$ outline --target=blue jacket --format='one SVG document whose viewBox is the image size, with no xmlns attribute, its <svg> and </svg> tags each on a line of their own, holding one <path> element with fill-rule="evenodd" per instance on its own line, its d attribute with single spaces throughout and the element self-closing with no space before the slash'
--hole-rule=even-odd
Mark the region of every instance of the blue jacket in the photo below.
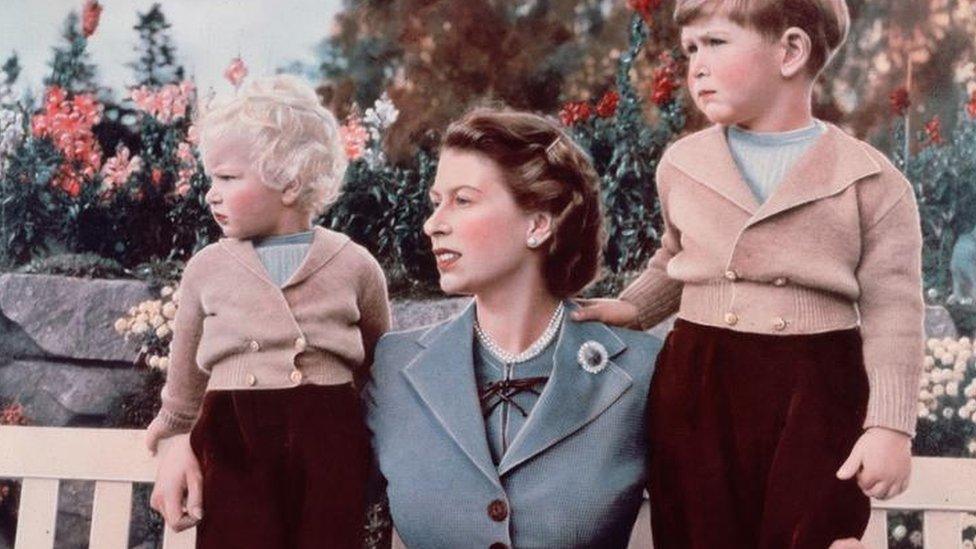
<svg viewBox="0 0 976 549">
<path fill-rule="evenodd" d="M 514 548 L 547 547 L 626 547 L 642 500 L 648 454 L 645 423 L 647 398 L 653 365 L 662 341 L 647 334 L 591 322 L 575 323 L 568 314 L 558 337 L 552 374 L 532 412 L 497 467 L 492 463 L 473 373 L 473 328 L 475 307 L 471 305 L 455 319 L 428 327 L 384 335 L 377 345 L 372 378 L 367 390 L 367 418 L 380 471 L 385 478 L 392 519 L 401 538 L 410 549 L 488 547 L 498 542 Z M 599 373 L 588 373 L 577 362 L 577 352 L 586 341 L 595 341 L 605 347 L 610 363 Z"/>
</svg>

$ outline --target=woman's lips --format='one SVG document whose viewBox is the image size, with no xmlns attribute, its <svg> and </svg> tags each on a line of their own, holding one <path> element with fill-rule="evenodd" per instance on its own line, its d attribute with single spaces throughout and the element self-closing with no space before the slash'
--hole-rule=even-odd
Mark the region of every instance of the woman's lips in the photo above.
<svg viewBox="0 0 976 549">
<path fill-rule="evenodd" d="M 458 261 L 462 254 L 452 250 L 440 248 L 433 251 L 435 256 L 437 268 L 441 271 L 445 271 L 451 269 Z"/>
<path fill-rule="evenodd" d="M 698 96 L 700 99 L 704 99 L 709 98 L 715 94 L 716 92 L 713 90 L 703 90 L 698 92 Z"/>
<path fill-rule="evenodd" d="M 221 214 L 214 213 L 213 216 L 218 223 L 222 225 L 227 223 L 227 217 Z"/>
</svg>

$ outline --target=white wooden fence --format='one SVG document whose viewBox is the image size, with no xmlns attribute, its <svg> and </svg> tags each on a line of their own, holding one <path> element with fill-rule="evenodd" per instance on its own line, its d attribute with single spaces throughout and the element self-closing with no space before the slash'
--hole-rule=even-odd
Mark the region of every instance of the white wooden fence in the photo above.
<svg viewBox="0 0 976 549">
<path fill-rule="evenodd" d="M 2 426 L 0 430 L 0 478 L 22 479 L 21 497 L 15 549 L 41 549 L 54 547 L 59 480 L 64 479 L 95 481 L 90 540 L 92 549 L 114 549 L 127 547 L 131 509 L 132 482 L 152 483 L 157 463 L 144 447 L 142 430 Z M 873 549 L 887 548 L 886 510 L 924 510 L 924 548 L 929 549 L 953 549 L 960 546 L 964 512 L 976 512 L 976 459 L 914 458 L 911 485 L 905 493 L 889 501 L 875 501 L 870 523 L 864 537 L 864 543 Z M 164 549 L 188 549 L 194 546 L 195 530 L 191 529 L 178 534 L 166 527 L 163 542 Z M 630 547 L 649 546 L 649 530 L 646 509 L 643 509 Z"/>
</svg>

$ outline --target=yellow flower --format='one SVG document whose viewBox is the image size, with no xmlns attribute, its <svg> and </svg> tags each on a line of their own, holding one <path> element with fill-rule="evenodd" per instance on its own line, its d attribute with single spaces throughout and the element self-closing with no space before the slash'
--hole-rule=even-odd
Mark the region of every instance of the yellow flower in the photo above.
<svg viewBox="0 0 976 549">
<path fill-rule="evenodd" d="M 128 330 L 129 326 L 129 322 L 124 318 L 120 318 L 115 321 L 114 326 L 115 331 L 120 335 L 124 335 Z"/>
<path fill-rule="evenodd" d="M 171 332 L 167 325 L 164 324 L 157 327 L 156 332 L 157 337 L 164 338 L 168 336 Z"/>
<path fill-rule="evenodd" d="M 131 331 L 135 334 L 139 335 L 144 333 L 149 330 L 149 326 L 147 322 L 141 320 L 137 320 L 131 327 Z"/>
<path fill-rule="evenodd" d="M 174 319 L 176 315 L 177 308 L 173 301 L 164 305 L 162 309 L 162 313 L 165 318 L 170 319 Z"/>
</svg>

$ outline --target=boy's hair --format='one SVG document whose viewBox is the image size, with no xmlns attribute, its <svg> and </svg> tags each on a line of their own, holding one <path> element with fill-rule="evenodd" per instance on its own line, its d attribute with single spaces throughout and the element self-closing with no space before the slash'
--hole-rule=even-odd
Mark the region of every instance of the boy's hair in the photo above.
<svg viewBox="0 0 976 549">
<path fill-rule="evenodd" d="M 572 297 L 590 283 L 599 272 L 602 260 L 602 248 L 606 239 L 599 189 L 599 178 L 588 155 L 553 121 L 535 114 L 498 108 L 479 107 L 472 110 L 449 126 L 442 140 L 442 148 L 477 153 L 483 155 L 501 167 L 508 187 L 519 207 L 527 211 L 544 211 L 554 216 L 552 235 L 541 248 L 545 251 L 544 273 L 548 289 L 558 297 Z"/>
<path fill-rule="evenodd" d="M 755 30 L 770 40 L 778 40 L 786 29 L 795 26 L 805 31 L 811 39 L 812 47 L 807 67 L 811 76 L 816 77 L 828 63 L 846 39 L 851 23 L 846 0 L 676 0 L 674 20 L 680 28 L 700 17 L 713 14 L 723 15 L 739 25 Z"/>
<path fill-rule="evenodd" d="M 212 141 L 226 135 L 243 135 L 251 142 L 255 166 L 265 185 L 280 190 L 293 181 L 300 185 L 298 206 L 312 214 L 322 214 L 338 197 L 347 163 L 337 122 L 333 114 L 322 106 L 316 93 L 307 83 L 292 75 L 278 75 L 273 77 L 255 79 L 242 88 L 237 95 L 199 110 L 200 114 L 194 123 L 198 132 L 201 152 L 205 150 Z"/>
</svg>

